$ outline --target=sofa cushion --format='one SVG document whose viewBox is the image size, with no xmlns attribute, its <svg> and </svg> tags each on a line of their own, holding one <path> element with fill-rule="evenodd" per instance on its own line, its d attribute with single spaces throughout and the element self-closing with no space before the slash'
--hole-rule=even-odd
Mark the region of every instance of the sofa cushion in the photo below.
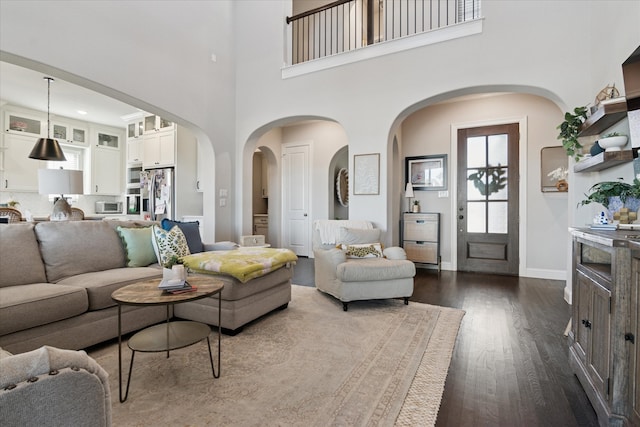
<svg viewBox="0 0 640 427">
<path fill-rule="evenodd" d="M 64 278 L 84 273 L 124 267 L 126 263 L 126 256 L 122 242 L 116 231 L 105 221 L 52 221 L 38 223 L 35 227 L 36 235 L 40 243 L 40 251 L 45 265 L 48 282 L 56 282 Z"/>
<path fill-rule="evenodd" d="M 176 221 L 164 218 L 161 222 L 162 228 L 165 230 L 170 231 L 176 224 L 181 230 L 185 236 L 189 248 L 190 254 L 203 252 L 203 245 L 200 234 L 199 221 L 187 222 Z"/>
<path fill-rule="evenodd" d="M 34 231 L 34 225 L 30 223 L 18 224 L 0 225 L 0 287 L 19 285 L 42 282 L 46 282 L 47 280 L 38 245 Z"/>
<path fill-rule="evenodd" d="M 162 275 L 161 268 L 147 267 L 121 268 L 82 274 L 74 276 L 62 280 L 57 284 L 75 288 L 79 288 L 86 292 L 88 297 L 88 311 L 98 310 L 116 305 L 116 304 L 111 298 L 111 294 L 116 290 L 122 287 L 137 281 L 154 278 L 158 278 L 158 284 Z"/>
<path fill-rule="evenodd" d="M 380 281 L 414 277 L 416 272 L 414 263 L 406 260 L 392 260 L 376 258 L 370 259 L 349 259 L 345 262 L 337 266 L 336 274 L 337 278 L 343 282 L 374 281 Z"/>
<path fill-rule="evenodd" d="M 122 239 L 125 249 L 127 260 L 127 267 L 144 267 L 157 262 L 157 258 L 152 243 L 152 227 L 141 227 L 127 228 L 119 226 L 117 228 L 118 233 Z"/>
<path fill-rule="evenodd" d="M 79 315 L 87 311 L 88 307 L 88 300 L 86 291 L 82 288 L 46 283 L 34 283 L 0 288 L 0 336 L 47 324 Z"/>
<path fill-rule="evenodd" d="M 152 228 L 153 238 L 152 242 L 157 258 L 159 264 L 166 267 L 170 267 L 173 258 L 175 257 L 179 258 L 190 254 L 186 239 L 183 233 L 179 227 L 175 226 L 169 231 L 163 229 L 154 225 Z"/>
</svg>

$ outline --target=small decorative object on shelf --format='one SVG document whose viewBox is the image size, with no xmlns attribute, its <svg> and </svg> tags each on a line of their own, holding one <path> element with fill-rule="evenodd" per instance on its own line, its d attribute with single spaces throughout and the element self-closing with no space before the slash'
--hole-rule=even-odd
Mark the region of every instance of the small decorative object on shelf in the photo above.
<svg viewBox="0 0 640 427">
<path fill-rule="evenodd" d="M 567 192 L 569 187 L 568 183 L 566 179 L 568 175 L 568 169 L 560 167 L 548 173 L 549 174 L 546 175 L 557 181 L 555 185 L 559 192 Z"/>
<path fill-rule="evenodd" d="M 628 137 L 626 135 L 622 135 L 616 132 L 614 132 L 606 135 L 602 138 L 598 140 L 598 145 L 606 151 L 606 152 L 619 151 L 627 144 Z"/>
<path fill-rule="evenodd" d="M 586 199 L 581 201 L 579 205 L 586 205 L 593 202 L 602 204 L 608 210 L 610 214 L 609 218 L 613 221 L 618 213 L 618 222 L 622 218 L 627 222 L 637 220 L 637 213 L 640 206 L 640 180 L 636 177 L 631 185 L 621 180 L 617 181 L 606 181 L 597 183 L 590 188 L 590 193 Z M 627 211 L 620 212 L 622 208 L 627 208 Z"/>
<path fill-rule="evenodd" d="M 415 200 L 413 201 L 412 212 L 415 213 L 419 213 L 420 211 L 420 204 L 419 200 Z"/>
</svg>

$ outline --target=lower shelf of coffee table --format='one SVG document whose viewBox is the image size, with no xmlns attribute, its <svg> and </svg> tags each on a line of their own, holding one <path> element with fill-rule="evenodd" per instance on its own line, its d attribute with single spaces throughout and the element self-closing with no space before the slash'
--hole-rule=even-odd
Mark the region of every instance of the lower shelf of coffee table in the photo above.
<svg viewBox="0 0 640 427">
<path fill-rule="evenodd" d="M 194 344 L 208 337 L 212 329 L 207 325 L 199 322 L 187 321 L 173 321 L 152 326 L 142 330 L 131 337 L 128 342 L 128 346 L 131 350 L 143 352 L 157 352 L 173 350 L 183 348 Z"/>
</svg>

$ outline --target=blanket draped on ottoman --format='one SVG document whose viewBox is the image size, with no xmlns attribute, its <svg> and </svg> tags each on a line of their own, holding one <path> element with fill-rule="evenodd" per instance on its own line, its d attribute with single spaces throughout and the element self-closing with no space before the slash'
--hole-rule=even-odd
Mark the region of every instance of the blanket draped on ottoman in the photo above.
<svg viewBox="0 0 640 427">
<path fill-rule="evenodd" d="M 254 278 L 265 275 L 282 267 L 290 263 L 295 263 L 297 260 L 295 253 L 288 249 L 276 248 L 251 248 L 246 247 L 238 249 L 225 251 L 215 251 L 192 254 L 181 258 L 183 264 L 191 270 L 198 273 L 213 274 L 220 274 L 229 275 L 244 283 Z"/>
</svg>

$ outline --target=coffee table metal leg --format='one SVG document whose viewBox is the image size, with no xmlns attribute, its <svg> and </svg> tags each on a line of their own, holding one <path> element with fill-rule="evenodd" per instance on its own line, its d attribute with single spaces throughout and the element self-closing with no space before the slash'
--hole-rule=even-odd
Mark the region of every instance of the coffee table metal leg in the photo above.
<svg viewBox="0 0 640 427">
<path fill-rule="evenodd" d="M 122 351 L 121 347 L 122 341 L 121 316 L 122 306 L 118 303 L 118 358 L 119 376 L 118 374 L 119 380 L 119 399 L 122 404 L 126 400 L 126 396 L 123 400 L 122 387 Z"/>
</svg>

